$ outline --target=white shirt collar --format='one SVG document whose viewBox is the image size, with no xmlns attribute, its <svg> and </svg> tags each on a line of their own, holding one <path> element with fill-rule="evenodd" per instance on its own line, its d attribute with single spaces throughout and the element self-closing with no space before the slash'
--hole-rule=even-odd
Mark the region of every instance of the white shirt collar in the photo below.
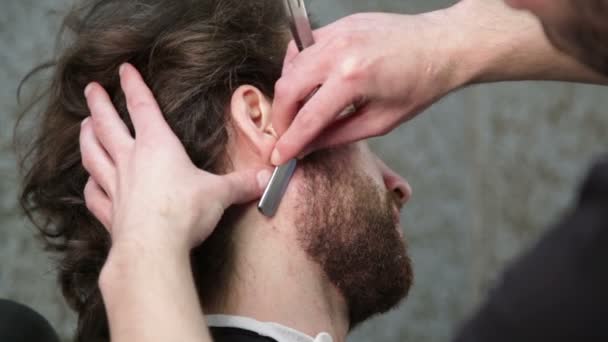
<svg viewBox="0 0 608 342">
<path fill-rule="evenodd" d="M 218 327 L 237 328 L 252 331 L 262 336 L 268 337 L 280 342 L 333 342 L 332 337 L 327 333 L 323 332 L 319 334 L 314 338 L 296 330 L 273 322 L 260 322 L 251 318 L 229 315 L 206 315 L 208 326 L 213 327 Z"/>
</svg>

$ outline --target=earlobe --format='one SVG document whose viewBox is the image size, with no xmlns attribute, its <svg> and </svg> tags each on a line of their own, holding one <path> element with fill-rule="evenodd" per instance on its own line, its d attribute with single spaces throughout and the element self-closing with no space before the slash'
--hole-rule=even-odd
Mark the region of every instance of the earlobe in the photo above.
<svg viewBox="0 0 608 342">
<path fill-rule="evenodd" d="M 272 110 L 271 101 L 258 89 L 252 86 L 246 85 L 238 88 L 233 94 L 230 107 L 232 120 L 237 138 L 236 144 L 247 144 L 252 150 L 257 155 L 265 160 L 269 160 L 269 155 L 277 140 L 277 135 L 272 125 Z"/>
</svg>

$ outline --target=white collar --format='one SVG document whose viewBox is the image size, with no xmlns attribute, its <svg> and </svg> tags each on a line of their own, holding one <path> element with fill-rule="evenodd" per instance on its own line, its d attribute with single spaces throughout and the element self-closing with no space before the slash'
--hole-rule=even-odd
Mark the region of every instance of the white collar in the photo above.
<svg viewBox="0 0 608 342">
<path fill-rule="evenodd" d="M 294 329 L 272 322 L 260 322 L 251 318 L 229 315 L 206 315 L 207 321 L 209 327 L 220 327 L 237 328 L 252 331 L 262 336 L 268 337 L 280 342 L 333 342 L 332 337 L 327 333 L 323 332 L 318 334 L 314 339 L 307 335 Z"/>
</svg>

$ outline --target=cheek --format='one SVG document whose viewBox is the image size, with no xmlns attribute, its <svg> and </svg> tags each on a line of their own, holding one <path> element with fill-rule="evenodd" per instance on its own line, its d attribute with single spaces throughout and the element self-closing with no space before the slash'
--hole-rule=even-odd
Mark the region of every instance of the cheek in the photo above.
<svg viewBox="0 0 608 342">
<path fill-rule="evenodd" d="M 385 188 L 382 170 L 378 163 L 378 158 L 371 150 L 367 144 L 361 143 L 358 147 L 355 160 L 356 168 L 362 171 L 368 178 L 372 180 L 377 187 L 381 189 L 385 189 Z"/>
</svg>

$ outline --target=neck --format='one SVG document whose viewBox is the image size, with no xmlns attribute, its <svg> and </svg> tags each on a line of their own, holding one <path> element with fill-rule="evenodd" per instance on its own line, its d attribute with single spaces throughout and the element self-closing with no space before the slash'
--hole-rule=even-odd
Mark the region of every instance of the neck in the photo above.
<svg viewBox="0 0 608 342">
<path fill-rule="evenodd" d="M 271 221 L 263 218 L 254 210 L 246 214 L 234 231 L 235 235 L 233 253 L 235 270 L 229 278 L 222 294 L 216 298 L 205 303 L 205 312 L 212 314 L 225 314 L 249 317 L 264 322 L 268 321 L 278 323 L 314 337 L 321 332 L 328 332 L 336 342 L 345 342 L 349 325 L 347 307 L 342 295 L 329 281 L 320 267 L 309 259 L 298 243 L 293 225 L 282 222 L 278 218 Z"/>
</svg>

